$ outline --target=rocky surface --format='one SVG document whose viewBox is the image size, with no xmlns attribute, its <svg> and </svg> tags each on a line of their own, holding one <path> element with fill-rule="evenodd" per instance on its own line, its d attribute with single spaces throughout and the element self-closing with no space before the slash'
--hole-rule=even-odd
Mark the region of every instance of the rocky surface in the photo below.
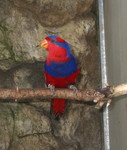
<svg viewBox="0 0 127 150">
<path fill-rule="evenodd" d="M 99 54 L 97 44 L 96 13 L 95 15 L 96 7 L 96 1 L 92 0 L 67 0 L 63 1 L 51 0 L 0 0 L 0 88 L 16 88 L 17 86 L 20 88 L 40 88 L 44 86 L 43 63 L 46 57 L 46 51 L 40 47 L 36 47 L 44 37 L 50 34 L 55 34 L 60 36 L 70 43 L 73 52 L 78 61 L 80 70 L 80 74 L 78 78 L 77 86 L 80 88 L 94 88 L 99 86 L 100 77 L 99 72 Z M 50 113 L 50 101 L 43 100 L 43 102 L 33 103 L 23 103 L 19 104 L 15 103 L 1 103 L 0 106 L 0 150 L 66 150 L 102 150 L 102 142 L 101 137 L 102 133 L 101 126 L 101 112 L 95 109 L 93 105 L 76 102 L 68 102 L 66 112 L 59 121 L 53 119 Z"/>
</svg>

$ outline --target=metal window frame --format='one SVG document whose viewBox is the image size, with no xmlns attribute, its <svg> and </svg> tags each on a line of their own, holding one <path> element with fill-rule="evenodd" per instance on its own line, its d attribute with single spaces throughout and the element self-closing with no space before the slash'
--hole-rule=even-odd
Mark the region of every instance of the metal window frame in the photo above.
<svg viewBox="0 0 127 150">
<path fill-rule="evenodd" d="M 106 53 L 105 38 L 105 32 L 104 17 L 104 0 L 98 0 L 99 17 L 99 40 L 100 38 L 99 42 L 100 42 L 99 44 L 100 48 L 101 64 L 101 77 L 102 87 L 105 87 L 104 83 L 107 83 L 107 72 Z M 104 140 L 104 150 L 110 150 L 110 142 L 109 127 L 109 110 L 106 106 L 106 108 L 104 108 L 103 113 L 103 124 Z"/>
</svg>

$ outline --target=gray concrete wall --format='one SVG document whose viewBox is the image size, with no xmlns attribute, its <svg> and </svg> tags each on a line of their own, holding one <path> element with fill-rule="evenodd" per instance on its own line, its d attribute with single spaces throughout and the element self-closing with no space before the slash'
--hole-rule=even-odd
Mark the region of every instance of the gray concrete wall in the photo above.
<svg viewBox="0 0 127 150">
<path fill-rule="evenodd" d="M 105 18 L 105 22 L 106 42 L 107 64 L 108 80 L 109 84 L 114 85 L 122 84 L 123 83 L 127 83 L 127 0 L 105 0 L 104 2 Z M 123 97 L 121 98 L 117 98 L 114 103 L 110 106 L 109 110 L 109 114 L 110 140 L 110 150 L 127 150 L 127 97 Z"/>
</svg>

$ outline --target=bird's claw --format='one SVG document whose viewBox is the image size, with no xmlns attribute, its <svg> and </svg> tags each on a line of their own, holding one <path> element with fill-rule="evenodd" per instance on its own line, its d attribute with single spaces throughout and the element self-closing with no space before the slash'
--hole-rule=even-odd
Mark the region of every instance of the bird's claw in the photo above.
<svg viewBox="0 0 127 150">
<path fill-rule="evenodd" d="M 48 88 L 50 89 L 51 93 L 51 95 L 54 95 L 55 91 L 55 86 L 50 84 L 48 84 Z"/>
<path fill-rule="evenodd" d="M 78 92 L 78 91 L 77 87 L 73 85 L 69 85 L 69 89 L 73 90 L 73 92 L 77 94 Z"/>
</svg>

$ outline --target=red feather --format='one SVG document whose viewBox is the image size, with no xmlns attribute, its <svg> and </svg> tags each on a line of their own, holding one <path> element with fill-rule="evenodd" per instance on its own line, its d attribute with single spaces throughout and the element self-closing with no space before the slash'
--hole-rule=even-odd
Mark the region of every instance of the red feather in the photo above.
<svg viewBox="0 0 127 150">
<path fill-rule="evenodd" d="M 49 42 L 48 43 L 48 53 L 49 51 L 47 58 L 47 60 L 59 62 L 65 62 L 70 58 L 67 56 L 67 52 L 65 48 L 60 47 L 53 43 Z"/>
<path fill-rule="evenodd" d="M 69 84 L 73 84 L 74 83 L 79 72 L 78 68 L 77 71 L 71 75 L 67 77 L 63 78 L 61 77 L 57 78 L 59 77 L 56 78 L 50 75 L 46 72 L 44 74 L 46 79 L 46 83 L 49 83 L 53 85 L 57 88 L 66 88 L 68 84 L 69 82 Z M 64 99 L 53 99 L 52 102 L 52 110 L 54 114 L 58 114 L 57 113 L 60 115 L 62 115 L 64 112 L 66 104 L 66 100 Z"/>
<path fill-rule="evenodd" d="M 59 37 L 58 38 L 57 36 L 56 41 L 61 43 L 65 43 L 66 41 Z"/>
<path fill-rule="evenodd" d="M 47 37 L 44 38 L 48 41 L 53 40 L 51 38 Z"/>
</svg>

